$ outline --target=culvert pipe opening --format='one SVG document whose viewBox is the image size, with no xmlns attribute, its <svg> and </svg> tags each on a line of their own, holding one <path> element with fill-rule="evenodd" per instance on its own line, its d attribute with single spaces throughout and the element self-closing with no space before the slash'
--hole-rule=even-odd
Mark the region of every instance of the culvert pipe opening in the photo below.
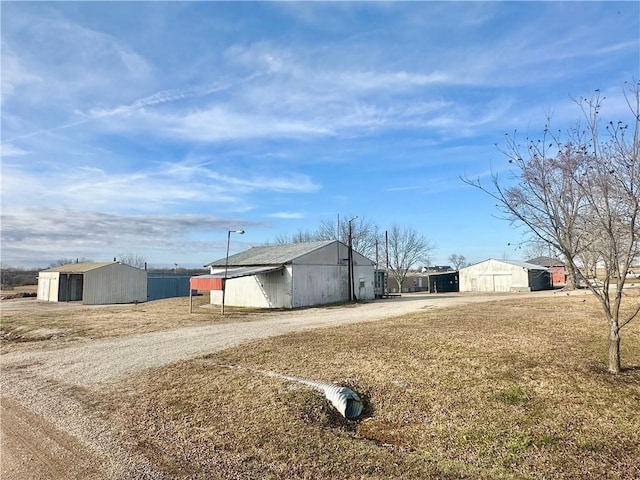
<svg viewBox="0 0 640 480">
<path fill-rule="evenodd" d="M 363 412 L 363 403 L 357 393 L 346 387 L 328 383 L 311 380 L 303 378 L 286 375 L 268 371 L 257 371 L 257 373 L 264 375 L 283 379 L 303 384 L 318 390 L 323 391 L 326 397 L 341 415 L 348 419 L 355 419 Z M 239 368 L 236 365 L 229 368 Z"/>
</svg>

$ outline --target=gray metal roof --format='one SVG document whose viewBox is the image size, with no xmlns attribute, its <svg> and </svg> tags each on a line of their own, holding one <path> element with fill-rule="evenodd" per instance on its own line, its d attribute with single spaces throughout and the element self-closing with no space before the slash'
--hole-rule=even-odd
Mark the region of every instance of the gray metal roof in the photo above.
<svg viewBox="0 0 640 480">
<path fill-rule="evenodd" d="M 564 262 L 557 258 L 549 257 L 545 256 L 542 256 L 527 260 L 527 263 L 548 267 L 553 266 L 564 266 Z"/>
<path fill-rule="evenodd" d="M 239 267 L 229 268 L 225 275 L 224 271 L 217 273 L 213 274 L 209 274 L 197 276 L 191 278 L 225 278 L 229 279 L 255 275 L 256 274 L 267 273 L 276 271 L 280 270 L 284 268 L 281 264 L 277 266 L 246 267 Z"/>
<path fill-rule="evenodd" d="M 88 262 L 84 263 L 75 263 L 52 267 L 42 271 L 47 272 L 77 273 L 82 273 L 107 266 L 113 264 L 114 262 Z"/>
<path fill-rule="evenodd" d="M 281 265 L 293 262 L 296 259 L 307 254 L 336 242 L 335 240 L 329 240 L 316 242 L 261 246 L 251 248 L 245 251 L 229 256 L 228 261 L 228 266 L 240 266 Z M 209 267 L 224 267 L 226 262 L 226 258 L 222 258 L 204 266 Z"/>
<path fill-rule="evenodd" d="M 547 270 L 547 268 L 542 266 L 522 261 L 510 260 L 502 260 L 492 259 L 501 262 L 528 269 L 529 270 Z"/>
<path fill-rule="evenodd" d="M 542 266 L 522 261 L 495 259 L 491 258 L 486 260 L 469 266 L 462 269 L 461 270 L 493 260 L 494 261 L 508 264 L 521 267 L 530 270 L 541 270 L 545 271 L 548 270 L 547 268 Z"/>
<path fill-rule="evenodd" d="M 547 268 L 542 266 L 522 261 L 506 260 L 500 260 L 506 263 L 525 268 L 529 270 L 547 270 Z"/>
</svg>

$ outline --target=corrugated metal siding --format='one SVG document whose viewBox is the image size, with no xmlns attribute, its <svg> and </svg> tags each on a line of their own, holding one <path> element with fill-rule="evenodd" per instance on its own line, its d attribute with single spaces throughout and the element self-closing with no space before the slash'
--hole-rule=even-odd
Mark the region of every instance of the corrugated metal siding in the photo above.
<svg viewBox="0 0 640 480">
<path fill-rule="evenodd" d="M 483 292 L 508 292 L 514 290 L 527 290 L 531 288 L 537 289 L 537 285 L 534 286 L 530 285 L 530 271 L 535 272 L 535 274 L 544 277 L 547 272 L 544 268 L 524 262 L 495 260 L 494 258 L 459 270 L 460 291 Z"/>
<path fill-rule="evenodd" d="M 291 308 L 291 297 L 290 293 L 291 277 L 291 271 L 289 267 L 281 270 L 264 274 L 260 274 L 244 277 L 228 279 L 226 284 L 225 305 L 232 306 L 262 308 Z M 221 297 L 211 292 L 211 303 L 220 303 Z"/>
<path fill-rule="evenodd" d="M 190 288 L 190 275 L 180 275 L 168 273 L 167 274 L 157 273 L 149 273 L 147 279 L 147 301 L 155 300 L 167 298 L 184 297 L 189 296 Z"/>
<path fill-rule="evenodd" d="M 147 301 L 147 272 L 130 266 L 115 263 L 98 269 L 89 271 L 84 274 L 84 282 L 83 303 L 88 305 L 95 304 L 111 304 L 141 302 Z"/>
<path fill-rule="evenodd" d="M 329 266 L 311 265 L 294 265 L 293 269 L 294 279 L 294 292 L 293 307 L 300 307 L 318 305 L 337 302 L 346 300 L 347 296 L 347 275 L 346 277 L 347 268 L 342 268 L 336 265 Z M 344 269 L 344 276 L 340 271 Z"/>
</svg>

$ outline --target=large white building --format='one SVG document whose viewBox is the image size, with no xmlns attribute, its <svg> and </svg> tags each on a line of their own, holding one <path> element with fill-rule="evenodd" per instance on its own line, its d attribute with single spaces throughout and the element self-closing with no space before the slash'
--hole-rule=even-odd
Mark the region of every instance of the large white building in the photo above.
<svg viewBox="0 0 640 480">
<path fill-rule="evenodd" d="M 106 262 L 104 263 L 83 263 L 69 264 L 55 267 L 39 272 L 38 281 L 37 299 L 56 302 L 80 301 L 84 304 L 113 304 L 143 302 L 147 300 L 147 271 L 115 262 Z"/>
<path fill-rule="evenodd" d="M 488 259 L 488 260 L 463 268 L 459 270 L 459 292 L 499 292 L 522 291 L 532 291 L 548 289 L 552 288 L 551 273 L 547 268 L 537 265 L 519 261 Z"/>
<path fill-rule="evenodd" d="M 375 262 L 354 251 L 350 269 L 348 246 L 335 240 L 307 243 L 300 243 L 255 247 L 231 256 L 208 264 L 211 274 L 206 276 L 214 280 L 226 278 L 225 306 L 264 308 L 294 308 L 346 301 L 349 299 L 349 286 L 352 285 L 355 299 L 362 300 L 374 299 L 374 276 Z M 211 304 L 220 304 L 222 300 L 222 290 L 211 290 Z M 349 274 L 352 270 L 351 281 Z"/>
</svg>

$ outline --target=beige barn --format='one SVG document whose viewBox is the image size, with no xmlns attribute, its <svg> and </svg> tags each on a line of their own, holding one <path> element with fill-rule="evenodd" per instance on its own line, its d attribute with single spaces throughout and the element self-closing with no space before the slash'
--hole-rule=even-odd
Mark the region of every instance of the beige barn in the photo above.
<svg viewBox="0 0 640 480">
<path fill-rule="evenodd" d="M 55 267 L 39 272 L 38 281 L 37 300 L 57 302 L 80 301 L 86 305 L 113 304 L 143 302 L 147 300 L 147 271 L 116 262 L 105 262 L 103 263 L 83 263 L 69 264 Z"/>
<path fill-rule="evenodd" d="M 459 270 L 459 292 L 499 292 L 522 291 L 532 291 L 548 289 L 552 288 L 551 273 L 547 268 L 537 265 L 519 261 L 488 259 L 488 260 L 463 268 Z"/>
</svg>

